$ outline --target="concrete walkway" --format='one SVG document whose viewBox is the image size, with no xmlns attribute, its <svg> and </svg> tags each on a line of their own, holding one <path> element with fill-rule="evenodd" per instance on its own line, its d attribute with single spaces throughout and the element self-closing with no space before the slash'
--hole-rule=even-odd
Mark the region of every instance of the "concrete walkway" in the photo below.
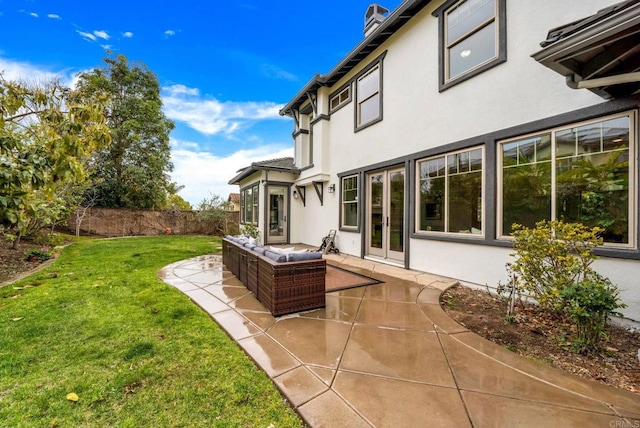
<svg viewBox="0 0 640 428">
<path fill-rule="evenodd" d="M 447 316 L 438 304 L 440 293 L 457 281 L 420 272 L 406 270 L 353 257 L 338 255 L 327 255 L 328 263 L 381 280 L 381 284 L 328 293 L 326 308 L 278 318 L 274 318 L 240 282 L 222 264 L 221 256 L 209 255 L 175 263 L 163 269 L 161 275 L 164 281 L 179 289 L 209 314 L 270 377 L 307 423 L 313 427 L 513 427 L 576 427 L 631 428 L 640 427 L 640 396 L 583 379 L 519 356 L 470 332 Z"/>
</svg>

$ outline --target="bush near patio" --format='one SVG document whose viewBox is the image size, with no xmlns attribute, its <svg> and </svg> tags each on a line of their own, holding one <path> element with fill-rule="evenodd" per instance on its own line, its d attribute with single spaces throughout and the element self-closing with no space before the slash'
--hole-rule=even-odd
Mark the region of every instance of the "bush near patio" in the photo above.
<svg viewBox="0 0 640 428">
<path fill-rule="evenodd" d="M 0 289 L 0 425 L 15 427 L 119 426 L 124 427 L 151 426 L 275 426 L 302 427 L 302 423 L 266 376 L 208 316 L 182 293 L 160 280 L 156 275 L 159 269 L 173 262 L 220 250 L 220 238 L 185 236 L 156 237 L 98 240 L 82 240 L 66 247 L 52 265 L 34 275 Z"/>
<path fill-rule="evenodd" d="M 512 303 L 517 296 L 528 295 L 535 299 L 543 309 L 565 316 L 575 325 L 575 336 L 573 346 L 576 351 L 587 353 L 598 349 L 609 316 L 621 315 L 615 310 L 627 306 L 620 300 L 618 288 L 608 279 L 597 273 L 591 266 L 597 258 L 593 250 L 604 243 L 599 235 L 602 229 L 595 227 L 591 229 L 579 223 L 565 223 L 561 221 L 544 221 L 537 222 L 535 228 L 528 228 L 517 224 L 513 224 L 514 252 L 515 262 L 506 264 L 511 282 L 499 287 L 499 292 L 507 292 Z"/>
</svg>

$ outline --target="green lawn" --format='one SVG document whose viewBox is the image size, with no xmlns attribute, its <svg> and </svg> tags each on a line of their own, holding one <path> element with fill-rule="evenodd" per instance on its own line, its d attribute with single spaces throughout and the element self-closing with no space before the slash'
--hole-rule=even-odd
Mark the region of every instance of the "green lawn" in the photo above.
<svg viewBox="0 0 640 428">
<path fill-rule="evenodd" d="M 67 247 L 52 266 L 19 282 L 0 289 L 0 426 L 50 427 L 113 426 L 125 427 L 214 426 L 237 427 L 293 427 L 304 426 L 293 410 L 287 405 L 265 374 L 259 370 L 208 316 L 180 292 L 156 278 L 157 271 L 170 263 L 198 255 L 220 251 L 220 240 L 214 237 L 162 237 L 82 241 Z M 76 403 L 66 398 L 72 391 L 79 399 Z"/>
</svg>

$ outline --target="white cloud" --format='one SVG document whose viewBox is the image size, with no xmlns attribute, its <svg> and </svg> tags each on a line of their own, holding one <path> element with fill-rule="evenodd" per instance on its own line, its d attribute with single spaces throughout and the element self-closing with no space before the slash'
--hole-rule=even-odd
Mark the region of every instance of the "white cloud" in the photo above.
<svg viewBox="0 0 640 428">
<path fill-rule="evenodd" d="M 111 37 L 109 35 L 106 31 L 100 30 L 96 30 L 92 32 L 96 37 L 101 38 L 105 40 L 107 40 Z"/>
<path fill-rule="evenodd" d="M 110 39 L 110 35 L 105 31 L 101 30 L 95 30 L 91 33 L 78 30 L 75 31 L 80 35 L 86 40 L 91 42 L 95 42 L 99 38 L 105 40 L 106 40 Z M 110 45 L 101 45 L 106 48 L 104 49 L 110 48 Z"/>
<path fill-rule="evenodd" d="M 39 16 L 37 13 L 33 12 L 32 11 L 29 15 L 35 18 L 38 18 Z"/>
<path fill-rule="evenodd" d="M 172 36 L 176 34 L 177 33 L 173 30 L 167 30 L 163 33 L 167 36 Z"/>
<path fill-rule="evenodd" d="M 47 15 L 48 18 L 53 19 L 61 19 L 61 17 L 60 16 L 56 14 L 51 13 Z"/>
<path fill-rule="evenodd" d="M 74 77 L 68 70 L 53 71 L 40 66 L 24 62 L 13 61 L 0 57 L 0 71 L 3 75 L 5 79 L 13 81 L 40 82 L 50 81 L 58 78 L 62 84 L 66 86 L 71 87 Z"/>
<path fill-rule="evenodd" d="M 177 84 L 161 88 L 171 96 L 175 96 L 183 94 L 188 95 L 198 96 L 200 93 L 199 89 L 187 87 L 186 85 L 181 84 Z"/>
<path fill-rule="evenodd" d="M 75 31 L 82 36 L 85 40 L 90 41 L 96 41 L 97 39 L 97 37 L 93 34 L 85 32 L 78 30 Z"/>
<path fill-rule="evenodd" d="M 170 119 L 182 122 L 193 129 L 206 135 L 225 134 L 229 135 L 240 129 L 244 123 L 260 120 L 282 119 L 278 112 L 283 106 L 272 102 L 255 102 L 251 101 L 245 102 L 222 102 L 213 98 L 199 98 L 197 89 L 187 87 L 183 85 L 175 85 L 163 88 L 164 92 L 163 96 L 164 112 Z"/>
<path fill-rule="evenodd" d="M 126 38 L 131 38 L 133 37 L 133 33 L 128 31 L 123 33 L 122 32 L 122 36 Z"/>
<path fill-rule="evenodd" d="M 180 191 L 180 195 L 194 206 L 205 198 L 209 198 L 212 193 L 221 196 L 225 201 L 229 193 L 238 191 L 238 186 L 227 185 L 230 179 L 237 175 L 238 170 L 248 166 L 253 162 L 284 157 L 293 157 L 293 149 L 282 146 L 263 146 L 259 148 L 248 150 L 242 150 L 225 157 L 219 157 L 212 153 L 193 149 L 194 143 L 172 140 L 172 161 L 175 169 L 171 175 L 173 180 L 180 185 L 185 185 L 184 189 Z"/>
<path fill-rule="evenodd" d="M 261 67 L 263 73 L 266 77 L 286 80 L 291 81 L 297 81 L 298 77 L 295 75 L 274 65 L 270 64 L 263 64 Z"/>
<path fill-rule="evenodd" d="M 111 51 L 113 48 L 113 46 L 108 44 L 101 44 L 100 46 L 106 51 Z"/>
</svg>

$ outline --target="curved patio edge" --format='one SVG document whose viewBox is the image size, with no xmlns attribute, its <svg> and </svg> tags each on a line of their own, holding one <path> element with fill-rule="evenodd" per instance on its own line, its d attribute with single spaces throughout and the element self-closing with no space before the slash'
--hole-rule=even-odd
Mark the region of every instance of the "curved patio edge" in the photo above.
<svg viewBox="0 0 640 428">
<path fill-rule="evenodd" d="M 274 318 L 223 265 L 220 255 L 209 255 L 172 263 L 158 274 L 167 283 L 179 289 L 211 316 L 245 352 L 272 380 L 309 426 L 356 426 L 371 427 L 429 425 L 502 426 L 517 423 L 523 426 L 539 426 L 563 424 L 593 426 L 640 426 L 640 395 L 583 379 L 513 353 L 471 332 L 451 318 L 439 305 L 440 295 L 458 281 L 426 273 L 397 269 L 371 261 L 341 255 L 339 260 L 328 257 L 330 263 L 384 281 L 379 284 L 327 293 L 327 308 Z"/>
</svg>

